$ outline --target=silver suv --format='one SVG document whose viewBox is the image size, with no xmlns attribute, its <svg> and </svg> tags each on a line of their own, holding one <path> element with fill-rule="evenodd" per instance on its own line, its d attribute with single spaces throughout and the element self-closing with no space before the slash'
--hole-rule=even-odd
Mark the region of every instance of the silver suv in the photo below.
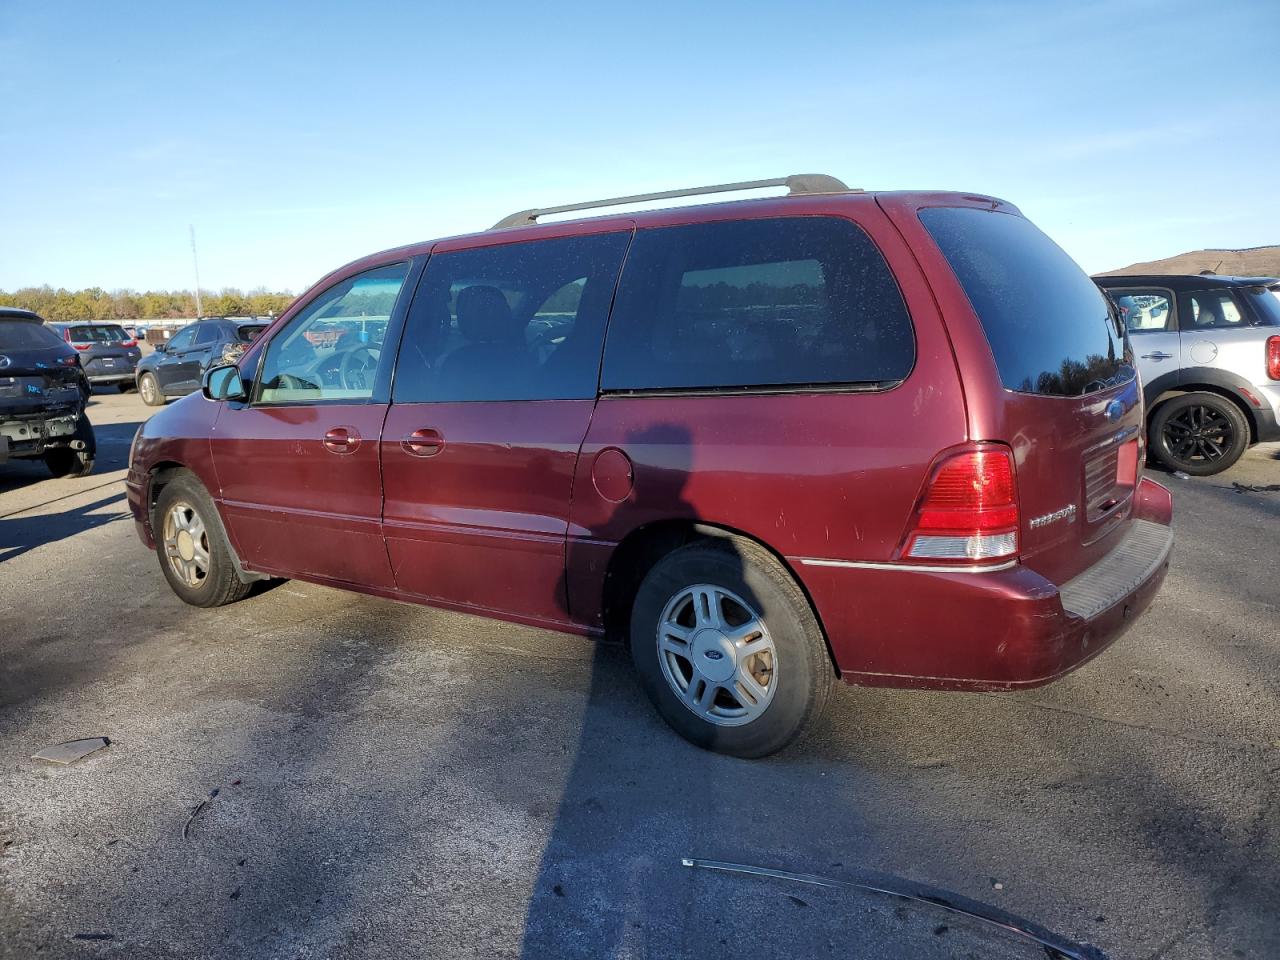
<svg viewBox="0 0 1280 960">
<path fill-rule="evenodd" d="M 1203 276 L 1107 276 L 1094 279 L 1113 299 L 1126 324 L 1143 386 L 1151 455 L 1172 469 L 1201 477 L 1229 469 L 1252 443 L 1280 440 L 1280 281 L 1272 278 Z"/>
</svg>

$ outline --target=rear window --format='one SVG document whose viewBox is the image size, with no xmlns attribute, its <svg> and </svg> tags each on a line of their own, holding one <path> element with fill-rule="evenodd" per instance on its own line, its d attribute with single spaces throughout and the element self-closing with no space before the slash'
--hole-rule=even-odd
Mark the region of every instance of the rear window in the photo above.
<svg viewBox="0 0 1280 960">
<path fill-rule="evenodd" d="M 920 218 L 948 261 L 981 322 L 991 348 L 1004 386 L 1013 391 L 1045 395 L 1076 396 L 1109 388 L 1135 376 L 1124 338 L 1105 296 L 1065 252 L 1024 217 L 975 208 L 931 208 L 920 211 Z"/>
<path fill-rule="evenodd" d="M 72 342 L 122 342 L 131 339 L 120 325 L 104 324 L 102 325 L 75 325 L 68 328 Z"/>
<path fill-rule="evenodd" d="M 19 321 L 0 320 L 0 351 L 7 350 L 17 351 L 21 350 L 42 349 L 62 345 L 63 341 L 52 331 L 39 323 Z"/>
<path fill-rule="evenodd" d="M 609 327 L 601 388 L 621 392 L 660 389 L 713 390 L 849 384 L 888 385 L 904 379 L 914 364 L 915 346 L 910 319 L 894 278 L 878 249 L 860 228 L 848 220 L 831 217 L 796 217 L 723 222 L 640 230 L 630 250 Z"/>
</svg>

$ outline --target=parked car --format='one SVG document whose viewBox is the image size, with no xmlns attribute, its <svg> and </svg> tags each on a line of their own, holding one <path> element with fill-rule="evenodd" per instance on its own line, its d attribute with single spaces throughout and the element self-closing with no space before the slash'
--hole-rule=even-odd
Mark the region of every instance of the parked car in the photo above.
<svg viewBox="0 0 1280 960">
<path fill-rule="evenodd" d="M 92 470 L 96 449 L 94 433 L 84 408 L 89 391 L 77 351 L 46 326 L 37 314 L 19 309 L 0 306 L 0 464 L 12 459 L 42 459 L 54 477 L 83 476 Z"/>
<path fill-rule="evenodd" d="M 209 370 L 201 394 L 178 402 L 141 426 L 131 452 L 127 493 L 142 541 L 157 550 L 163 575 L 186 603 L 211 607 L 243 598 L 256 578 L 295 578 L 554 629 L 627 639 L 642 684 L 666 722 L 697 745 L 741 756 L 768 755 L 814 725 L 835 678 L 875 686 L 1007 691 L 1045 684 L 1099 654 L 1148 607 L 1164 578 L 1172 544 L 1169 491 L 1141 476 L 1143 400 L 1120 325 L 1106 298 L 1065 253 L 1006 201 L 960 193 L 862 193 L 822 175 L 753 183 L 789 186 L 790 195 L 539 225 L 540 216 L 567 208 L 522 211 L 490 231 L 377 253 L 334 271 L 298 300 L 234 365 Z M 386 321 L 380 345 L 349 332 L 375 316 Z"/>
<path fill-rule="evenodd" d="M 170 398 L 186 395 L 199 389 L 201 377 L 206 370 L 219 363 L 233 362 L 258 335 L 267 328 L 267 324 L 255 321 L 237 321 L 225 318 L 202 318 L 182 328 L 169 341 L 156 343 L 154 352 L 140 362 L 135 372 L 137 386 L 145 403 L 154 406 L 161 406 Z"/>
<path fill-rule="evenodd" d="M 121 324 L 89 321 L 53 322 L 46 324 L 74 348 L 80 355 L 80 362 L 90 385 L 116 385 L 123 393 L 134 388 L 135 369 L 141 356 L 136 337 L 128 333 Z"/>
<path fill-rule="evenodd" d="M 1202 275 L 1198 276 L 1112 276 L 1095 278 L 1114 300 L 1125 320 L 1141 376 L 1147 413 L 1149 448 L 1153 456 L 1171 469 L 1199 476 L 1216 474 L 1232 466 L 1252 443 L 1280 440 L 1280 281 L 1270 278 Z"/>
</svg>

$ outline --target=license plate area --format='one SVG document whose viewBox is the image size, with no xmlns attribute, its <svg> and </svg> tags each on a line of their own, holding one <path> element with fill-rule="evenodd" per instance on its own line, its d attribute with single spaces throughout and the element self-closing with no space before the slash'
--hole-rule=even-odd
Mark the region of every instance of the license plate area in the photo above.
<svg viewBox="0 0 1280 960">
<path fill-rule="evenodd" d="M 1086 524 L 1095 524 L 1123 512 L 1122 508 L 1130 501 L 1137 482 L 1139 445 L 1135 428 L 1122 432 L 1086 452 L 1083 462 L 1082 492 Z"/>
</svg>

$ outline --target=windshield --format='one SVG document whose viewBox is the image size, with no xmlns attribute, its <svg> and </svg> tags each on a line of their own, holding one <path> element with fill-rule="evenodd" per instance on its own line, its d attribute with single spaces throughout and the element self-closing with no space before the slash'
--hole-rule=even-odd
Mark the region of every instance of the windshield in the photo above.
<svg viewBox="0 0 1280 960">
<path fill-rule="evenodd" d="M 67 328 L 72 342 L 84 343 L 89 342 L 122 342 L 131 339 L 120 325 L 112 324 L 103 324 L 99 325 L 75 325 Z"/>
<path fill-rule="evenodd" d="M 20 350 L 43 349 L 60 345 L 62 341 L 55 333 L 42 325 L 33 322 L 0 320 L 0 350 Z"/>
<path fill-rule="evenodd" d="M 1005 388 L 1019 392 L 1076 397 L 1121 383 L 1134 376 L 1124 336 L 1107 300 L 1094 283 L 1061 248 L 1024 217 L 975 208 L 934 208 L 922 210 L 919 217 L 950 264 L 984 328 Z"/>
</svg>

